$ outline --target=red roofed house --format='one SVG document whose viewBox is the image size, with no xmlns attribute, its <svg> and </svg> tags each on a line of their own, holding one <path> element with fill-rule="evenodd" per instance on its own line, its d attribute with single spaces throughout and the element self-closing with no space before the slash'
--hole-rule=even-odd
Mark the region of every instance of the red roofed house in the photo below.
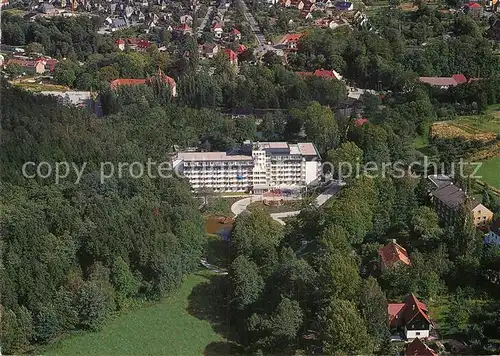
<svg viewBox="0 0 500 356">
<path fill-rule="evenodd" d="M 229 62 L 233 65 L 237 65 L 238 63 L 238 58 L 236 53 L 232 50 L 228 48 L 227 48 L 225 49 L 224 50 L 225 55 L 226 54 L 229 59 Z"/>
<path fill-rule="evenodd" d="M 186 23 L 176 26 L 175 31 L 178 33 L 183 35 L 192 34 L 192 28 Z"/>
<path fill-rule="evenodd" d="M 125 48 L 125 41 L 122 39 L 117 39 L 115 42 L 115 43 L 122 52 Z"/>
<path fill-rule="evenodd" d="M 396 265 L 410 265 L 411 263 L 406 250 L 400 245 L 396 243 L 396 240 L 392 240 L 392 242 L 378 250 L 380 271 L 384 271 L 390 269 Z"/>
<path fill-rule="evenodd" d="M 408 356 L 438 356 L 438 353 L 432 349 L 423 342 L 418 338 L 415 338 L 407 347 L 405 351 L 405 355 Z"/>
<path fill-rule="evenodd" d="M 236 52 L 238 55 L 242 53 L 246 50 L 246 47 L 242 44 L 240 44 L 237 49 Z"/>
<path fill-rule="evenodd" d="M 239 41 L 241 38 L 241 33 L 238 29 L 234 28 L 231 33 L 231 36 L 233 40 Z"/>
<path fill-rule="evenodd" d="M 359 118 L 354 120 L 354 124 L 356 127 L 360 127 L 367 123 L 368 123 L 369 120 L 366 118 Z"/>
<path fill-rule="evenodd" d="M 177 96 L 176 83 L 174 79 L 164 74 L 159 70 L 157 76 L 152 76 L 146 79 L 116 79 L 110 82 L 111 89 L 116 90 L 120 86 L 143 85 L 149 85 L 153 84 L 156 79 L 159 78 L 164 82 L 168 84 L 170 88 L 172 96 Z"/>
<path fill-rule="evenodd" d="M 297 49 L 299 40 L 302 36 L 302 34 L 287 34 L 283 36 L 279 42 L 279 44 L 284 45 L 289 49 Z"/>
<path fill-rule="evenodd" d="M 136 49 L 138 44 L 141 40 L 138 38 L 127 38 L 125 41 L 129 48 L 133 50 L 135 50 Z"/>
<path fill-rule="evenodd" d="M 312 76 L 319 77 L 325 79 L 340 79 L 337 77 L 337 73 L 331 70 L 328 70 L 318 69 L 313 72 L 296 72 L 296 74 L 302 77 L 308 77 Z"/>
<path fill-rule="evenodd" d="M 21 67 L 23 71 L 29 74 L 41 74 L 45 72 L 46 70 L 44 61 L 40 60 L 32 60 L 22 59 L 13 58 L 11 59 L 7 60 L 6 65 L 12 64 L 10 65 L 17 65 Z"/>
<path fill-rule="evenodd" d="M 450 77 L 419 77 L 419 81 L 422 83 L 432 85 L 430 86 L 438 87 L 442 89 L 447 89 L 451 87 L 466 83 L 467 81 L 466 77 L 462 74 L 455 74 Z"/>
<path fill-rule="evenodd" d="M 221 24 L 217 23 L 215 23 L 212 27 L 212 31 L 214 34 L 215 38 L 221 38 L 223 33 L 223 29 Z"/>
<path fill-rule="evenodd" d="M 146 40 L 141 40 L 137 43 L 136 48 L 136 50 L 139 51 L 144 52 L 148 50 L 151 46 L 152 44 L 150 41 Z"/>
<path fill-rule="evenodd" d="M 389 328 L 392 331 L 403 331 L 405 335 L 406 339 L 412 340 L 416 338 L 428 338 L 432 324 L 428 315 L 428 310 L 425 304 L 424 304 L 417 299 L 414 294 L 409 294 L 403 303 L 392 303 L 388 304 Z"/>
<path fill-rule="evenodd" d="M 44 60 L 45 64 L 45 71 L 53 72 L 54 71 L 56 66 L 58 62 L 56 59 L 52 59 L 52 58 L 50 59 L 46 59 Z"/>
<path fill-rule="evenodd" d="M 479 3 L 471 1 L 472 2 L 468 2 L 463 8 L 464 12 L 470 14 L 474 17 L 476 17 L 476 18 L 481 16 L 483 8 L 482 7 Z"/>
</svg>

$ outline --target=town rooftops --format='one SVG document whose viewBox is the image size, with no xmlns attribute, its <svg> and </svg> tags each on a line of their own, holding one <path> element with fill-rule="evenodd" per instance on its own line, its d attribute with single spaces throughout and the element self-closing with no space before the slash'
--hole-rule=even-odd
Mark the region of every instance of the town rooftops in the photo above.
<svg viewBox="0 0 500 356">
<path fill-rule="evenodd" d="M 460 188 L 453 184 L 449 184 L 430 193 L 437 199 L 446 205 L 451 208 L 457 208 L 462 205 L 465 201 L 467 196 L 465 192 Z M 471 198 L 470 201 L 471 206 L 469 207 L 472 209 L 478 205 L 479 205 L 479 202 L 473 198 Z"/>
<path fill-rule="evenodd" d="M 252 157 L 247 155 L 229 155 L 225 152 L 182 152 L 177 155 L 177 159 L 187 161 L 253 161 Z"/>
<path fill-rule="evenodd" d="M 226 48 L 225 47 L 224 52 L 228 57 L 231 62 L 237 60 L 237 55 L 232 49 Z"/>
<path fill-rule="evenodd" d="M 438 356 L 438 353 L 436 352 L 428 346 L 418 338 L 415 338 L 407 347 L 405 351 L 405 355 L 408 356 Z"/>
<path fill-rule="evenodd" d="M 242 33 L 238 30 L 238 29 L 234 28 L 231 33 L 233 35 L 238 35 Z"/>
<path fill-rule="evenodd" d="M 398 244 L 393 240 L 392 242 L 378 250 L 378 253 L 382 263 L 388 268 L 390 268 L 396 264 L 396 263 L 401 262 L 407 265 L 411 264 L 407 251 L 402 246 Z"/>
</svg>

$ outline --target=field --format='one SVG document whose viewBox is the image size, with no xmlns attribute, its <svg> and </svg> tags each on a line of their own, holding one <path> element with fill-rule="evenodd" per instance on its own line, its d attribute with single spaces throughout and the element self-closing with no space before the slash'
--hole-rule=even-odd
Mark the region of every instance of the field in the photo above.
<svg viewBox="0 0 500 356">
<path fill-rule="evenodd" d="M 490 185 L 500 190 L 500 155 L 489 159 L 484 162 L 478 173 L 480 175 L 483 177 L 481 180 Z"/>
<path fill-rule="evenodd" d="M 229 353 L 231 349 L 236 347 L 234 343 L 228 343 L 222 335 L 227 330 L 222 321 L 224 301 L 214 299 L 220 297 L 220 291 L 223 290 L 221 277 L 216 276 L 204 271 L 188 276 L 178 291 L 154 305 L 134 310 L 119 316 L 108 322 L 102 331 L 94 333 L 84 333 L 71 336 L 49 347 L 43 354 L 52 355 L 192 355 Z"/>
<path fill-rule="evenodd" d="M 33 92 L 50 91 L 59 91 L 63 92 L 71 90 L 68 87 L 60 85 L 52 84 L 28 83 L 30 82 L 17 82 L 12 84 L 14 84 L 14 85 Z"/>
<path fill-rule="evenodd" d="M 486 142 L 495 140 L 497 131 L 492 131 L 498 126 L 500 126 L 500 119 L 489 117 L 484 118 L 478 116 L 476 120 L 472 120 L 469 118 L 462 118 L 451 121 L 446 121 L 433 124 L 431 128 L 431 136 L 442 138 L 455 138 L 460 137 L 467 140 L 470 140 Z"/>
</svg>

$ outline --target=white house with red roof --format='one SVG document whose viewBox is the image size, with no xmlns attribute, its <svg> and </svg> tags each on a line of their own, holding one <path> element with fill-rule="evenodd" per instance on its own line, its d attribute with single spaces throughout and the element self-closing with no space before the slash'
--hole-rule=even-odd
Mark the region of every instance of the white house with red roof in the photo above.
<svg viewBox="0 0 500 356">
<path fill-rule="evenodd" d="M 219 23 L 214 23 L 211 30 L 214 34 L 214 37 L 217 38 L 221 38 L 223 33 L 223 29 L 221 24 Z"/>
<path fill-rule="evenodd" d="M 233 65 L 237 66 L 238 64 L 238 57 L 236 53 L 232 50 L 228 48 L 225 48 L 224 51 L 225 54 L 228 58 L 230 63 Z"/>
<path fill-rule="evenodd" d="M 279 45 L 283 45 L 287 48 L 293 50 L 297 49 L 299 40 L 302 36 L 302 34 L 298 33 L 294 33 L 296 34 L 287 34 L 282 37 L 278 43 Z"/>
<path fill-rule="evenodd" d="M 238 29 L 234 28 L 231 33 L 231 37 L 232 39 L 237 41 L 241 40 L 241 33 Z"/>
<path fill-rule="evenodd" d="M 120 38 L 115 41 L 115 43 L 120 50 L 123 51 L 125 50 L 125 40 L 124 40 Z"/>
<path fill-rule="evenodd" d="M 192 28 L 186 23 L 180 25 L 175 28 L 175 32 L 182 35 L 188 35 L 192 34 Z"/>
<path fill-rule="evenodd" d="M 432 323 L 428 314 L 428 309 L 426 305 L 418 300 L 415 295 L 412 293 L 408 295 L 403 303 L 388 303 L 389 330 L 394 331 L 403 332 L 407 340 L 412 340 L 416 338 L 428 338 L 432 327 Z"/>
</svg>

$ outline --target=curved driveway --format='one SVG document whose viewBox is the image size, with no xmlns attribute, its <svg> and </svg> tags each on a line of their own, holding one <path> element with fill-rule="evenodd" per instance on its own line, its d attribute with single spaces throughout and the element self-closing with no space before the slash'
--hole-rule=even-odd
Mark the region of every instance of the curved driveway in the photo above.
<svg viewBox="0 0 500 356">
<path fill-rule="evenodd" d="M 328 188 L 316 198 L 312 204 L 314 204 L 319 207 L 321 206 L 333 196 L 336 195 L 344 184 L 342 183 L 333 183 L 328 186 Z M 262 195 L 253 195 L 255 196 L 248 197 L 235 202 L 231 207 L 231 210 L 235 216 L 240 214 L 247 209 L 248 205 L 249 205 L 253 202 L 262 200 Z M 285 218 L 298 215 L 300 212 L 300 210 L 294 211 L 280 213 L 276 213 L 270 214 L 271 217 L 282 225 L 285 225 L 285 222 L 281 219 Z"/>
</svg>

